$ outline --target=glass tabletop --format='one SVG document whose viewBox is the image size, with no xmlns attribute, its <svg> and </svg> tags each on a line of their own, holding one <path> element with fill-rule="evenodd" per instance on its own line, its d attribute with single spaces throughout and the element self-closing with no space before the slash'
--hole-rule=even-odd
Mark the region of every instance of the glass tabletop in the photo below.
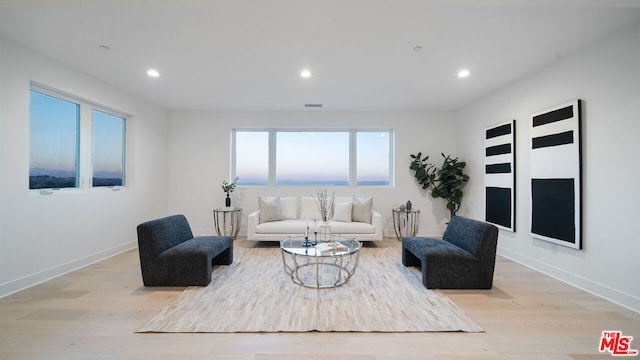
<svg viewBox="0 0 640 360">
<path fill-rule="evenodd" d="M 240 211 L 243 209 L 236 207 L 223 207 L 221 208 L 213 208 L 214 212 L 231 212 Z"/>
<path fill-rule="evenodd" d="M 339 256 L 351 254 L 359 251 L 361 247 L 361 243 L 354 238 L 349 238 L 342 235 L 332 234 L 331 241 L 325 242 L 306 240 L 305 239 L 304 235 L 294 236 L 280 242 L 281 249 L 287 253 L 307 256 L 325 256 L 329 257 L 334 256 Z"/>
</svg>

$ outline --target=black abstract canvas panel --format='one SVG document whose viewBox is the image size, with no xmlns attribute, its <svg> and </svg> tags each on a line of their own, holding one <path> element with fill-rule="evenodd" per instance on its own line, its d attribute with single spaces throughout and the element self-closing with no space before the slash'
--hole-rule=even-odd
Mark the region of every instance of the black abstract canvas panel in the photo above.
<svg viewBox="0 0 640 360">
<path fill-rule="evenodd" d="M 485 221 L 492 223 L 503 229 L 515 232 L 515 119 L 508 122 L 486 129 L 485 134 Z"/>
<path fill-rule="evenodd" d="M 512 202 L 512 188 L 492 187 L 485 187 L 486 202 L 485 209 L 485 220 L 488 222 L 499 225 L 502 227 L 510 229 L 513 224 L 512 213 L 513 213 Z"/>
<path fill-rule="evenodd" d="M 530 137 L 531 137 L 530 150 L 531 202 L 531 235 L 536 238 L 577 249 L 582 249 L 581 232 L 581 170 L 582 166 L 581 151 L 581 100 L 575 100 L 534 114 L 531 118 Z"/>
<path fill-rule="evenodd" d="M 574 189 L 575 183 L 575 179 L 532 179 L 531 186 L 532 190 L 532 222 L 531 226 L 534 233 L 569 243 L 573 244 L 576 240 L 575 235 L 575 215 L 574 211 L 575 197 Z"/>
</svg>

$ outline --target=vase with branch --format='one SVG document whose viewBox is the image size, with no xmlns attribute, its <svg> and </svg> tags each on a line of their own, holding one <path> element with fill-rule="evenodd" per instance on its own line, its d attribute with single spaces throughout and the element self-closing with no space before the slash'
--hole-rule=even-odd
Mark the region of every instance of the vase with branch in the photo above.
<svg viewBox="0 0 640 360">
<path fill-rule="evenodd" d="M 231 202 L 230 193 L 231 193 L 235 190 L 237 186 L 237 182 L 240 178 L 236 176 L 233 181 L 229 182 L 228 183 L 225 179 L 222 184 L 222 189 L 226 194 L 225 204 L 226 208 L 231 206 Z"/>
<path fill-rule="evenodd" d="M 322 221 L 320 228 L 320 239 L 323 241 L 331 241 L 331 229 L 329 221 L 333 216 L 334 206 L 335 192 L 329 193 L 327 189 L 323 189 L 321 190 L 316 190 L 316 195 L 315 193 L 314 199 Z"/>
</svg>

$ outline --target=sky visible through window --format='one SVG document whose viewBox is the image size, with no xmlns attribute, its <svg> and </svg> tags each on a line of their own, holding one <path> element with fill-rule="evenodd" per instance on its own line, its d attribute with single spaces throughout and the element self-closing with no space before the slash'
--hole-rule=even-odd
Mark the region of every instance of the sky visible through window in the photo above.
<svg viewBox="0 0 640 360">
<path fill-rule="evenodd" d="M 124 176 L 123 171 L 124 139 L 125 119 L 97 110 L 93 110 L 93 186 L 121 186 Z"/>
<path fill-rule="evenodd" d="M 77 170 L 79 123 L 79 105 L 68 101 L 57 98 L 32 90 L 30 94 L 30 188 L 63 187 L 77 187 Z M 57 178 L 61 181 L 54 181 L 50 178 Z"/>
<path fill-rule="evenodd" d="M 235 174 L 240 177 L 238 184 L 245 185 L 264 185 L 268 184 L 269 161 L 269 133 L 265 131 L 238 131 L 235 137 Z"/>
<path fill-rule="evenodd" d="M 349 132 L 277 132 L 276 139 L 276 184 L 283 185 L 320 184 L 347 185 L 349 180 Z"/>
<path fill-rule="evenodd" d="M 390 170 L 390 139 L 389 132 L 381 132 L 374 131 L 370 132 L 357 132 L 357 149 L 356 153 L 357 159 L 357 185 L 389 185 L 390 181 L 389 168 Z"/>
</svg>

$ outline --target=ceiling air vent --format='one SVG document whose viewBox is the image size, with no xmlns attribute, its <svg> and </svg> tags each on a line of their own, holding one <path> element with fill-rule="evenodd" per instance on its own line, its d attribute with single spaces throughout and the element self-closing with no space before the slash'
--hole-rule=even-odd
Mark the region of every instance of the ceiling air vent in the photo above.
<svg viewBox="0 0 640 360">
<path fill-rule="evenodd" d="M 324 105 L 320 104 L 307 103 L 303 106 L 305 106 L 305 108 L 320 108 Z"/>
</svg>

